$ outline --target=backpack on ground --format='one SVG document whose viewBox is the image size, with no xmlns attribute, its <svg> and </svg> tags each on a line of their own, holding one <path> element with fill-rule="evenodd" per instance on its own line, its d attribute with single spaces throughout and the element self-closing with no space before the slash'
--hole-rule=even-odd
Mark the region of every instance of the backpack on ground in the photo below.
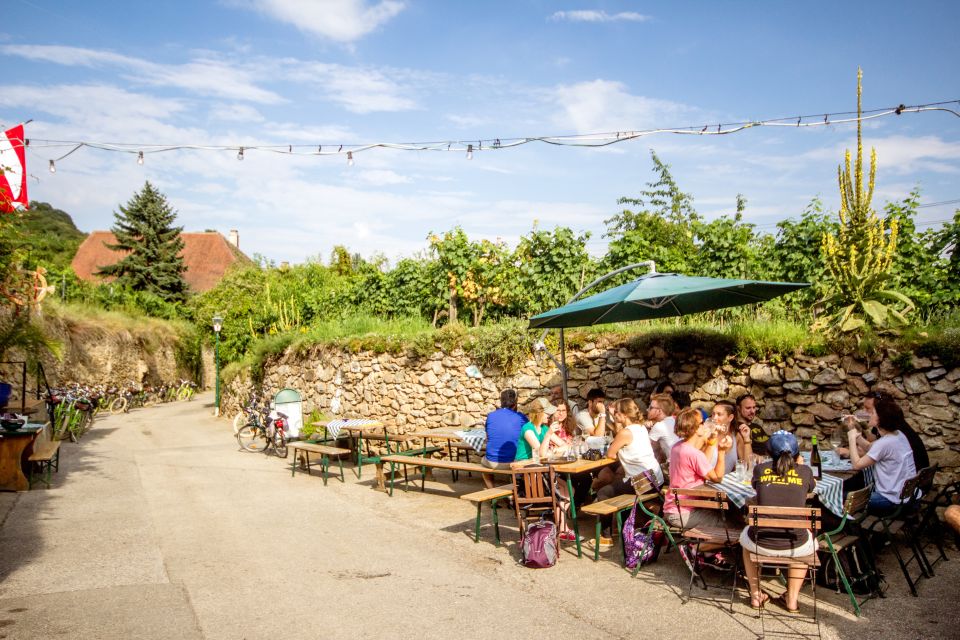
<svg viewBox="0 0 960 640">
<path fill-rule="evenodd" d="M 557 532 L 555 524 L 541 516 L 540 520 L 527 524 L 521 542 L 522 564 L 527 567 L 534 568 L 545 568 L 552 567 L 556 562 L 558 553 Z"/>
<path fill-rule="evenodd" d="M 627 568 L 632 569 L 638 565 L 642 566 L 656 561 L 663 543 L 663 535 L 661 531 L 648 532 L 649 519 L 646 523 L 638 522 L 637 516 L 638 508 L 636 502 L 623 526 L 622 532 L 625 551 L 625 563 Z"/>
<path fill-rule="evenodd" d="M 877 594 L 881 593 L 883 589 L 883 576 L 871 569 L 870 565 L 859 548 L 859 544 L 854 544 L 837 551 L 837 555 L 842 569 L 853 592 L 858 595 Z M 832 589 L 839 593 L 843 591 L 844 587 L 838 571 L 837 564 L 832 554 L 823 550 L 819 551 L 821 565 L 816 575 L 818 585 Z"/>
</svg>

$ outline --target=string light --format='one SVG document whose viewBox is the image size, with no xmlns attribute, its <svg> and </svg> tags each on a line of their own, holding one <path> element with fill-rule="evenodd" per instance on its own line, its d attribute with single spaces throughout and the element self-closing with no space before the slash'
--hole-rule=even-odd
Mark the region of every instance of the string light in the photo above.
<svg viewBox="0 0 960 640">
<path fill-rule="evenodd" d="M 347 162 L 348 166 L 354 166 L 354 162 L 353 155 L 352 151 L 348 151 L 347 156 Z"/>
<path fill-rule="evenodd" d="M 472 160 L 473 158 L 473 146 L 472 144 L 468 144 L 466 156 L 467 161 L 468 160 Z"/>
<path fill-rule="evenodd" d="M 137 161 L 138 165 L 142 166 L 144 163 L 144 154 L 142 150 L 138 152 L 138 156 Z"/>
<path fill-rule="evenodd" d="M 56 168 L 54 159 L 50 159 L 49 162 L 49 169 L 50 173 L 56 173 Z"/>
<path fill-rule="evenodd" d="M 960 113 L 957 109 L 958 100 L 953 100 L 909 106 L 902 104 L 893 107 L 863 111 L 858 117 L 857 112 L 841 112 L 822 114 L 823 120 L 819 120 L 821 114 L 795 116 L 717 125 L 715 130 L 709 124 L 641 130 L 546 136 L 531 136 L 506 139 L 496 138 L 488 139 L 487 144 L 495 149 L 507 149 L 537 142 L 557 146 L 602 147 L 653 135 L 665 134 L 714 136 L 734 134 L 757 127 L 812 127 L 844 124 L 909 113 L 942 111 L 960 118 Z M 237 158 L 242 161 L 245 151 L 250 149 L 286 155 L 339 155 L 345 146 L 352 147 L 352 151 L 348 152 L 348 164 L 352 166 L 352 153 L 378 148 L 412 151 L 452 151 L 465 152 L 470 159 L 473 150 L 482 150 L 484 140 L 469 144 L 452 140 L 401 143 L 383 142 L 344 144 L 334 143 L 329 151 L 323 151 L 323 145 L 311 144 L 256 145 L 239 147 L 218 145 L 180 144 L 173 145 L 32 139 L 30 149 L 72 147 L 68 152 L 53 159 L 59 161 L 81 148 L 87 148 L 105 151 L 132 153 L 138 149 L 138 164 L 144 148 L 151 153 L 185 150 L 202 151 L 218 151 L 238 149 Z"/>
</svg>

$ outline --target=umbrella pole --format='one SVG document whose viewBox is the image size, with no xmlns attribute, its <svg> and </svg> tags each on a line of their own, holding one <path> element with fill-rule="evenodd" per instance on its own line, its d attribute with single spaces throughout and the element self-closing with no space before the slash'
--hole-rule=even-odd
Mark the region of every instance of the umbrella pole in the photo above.
<svg viewBox="0 0 960 640">
<path fill-rule="evenodd" d="M 567 369 L 565 357 L 565 348 L 564 329 L 560 327 L 559 337 L 561 356 L 561 368 L 563 401 L 566 406 L 569 407 L 569 402 L 567 386 Z"/>
</svg>

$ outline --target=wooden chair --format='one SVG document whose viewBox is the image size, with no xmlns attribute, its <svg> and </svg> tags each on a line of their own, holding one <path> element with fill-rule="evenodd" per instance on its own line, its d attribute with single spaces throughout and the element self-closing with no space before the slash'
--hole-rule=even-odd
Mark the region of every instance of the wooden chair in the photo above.
<svg viewBox="0 0 960 640">
<path fill-rule="evenodd" d="M 912 595 L 918 597 L 917 585 L 922 577 L 930 578 L 933 574 L 929 562 L 925 555 L 918 531 L 920 522 L 920 493 L 919 488 L 922 482 L 927 480 L 933 468 L 926 468 L 915 476 L 905 481 L 900 494 L 900 502 L 897 507 L 891 514 L 884 516 L 870 516 L 864 522 L 864 529 L 870 532 L 874 549 L 883 549 L 888 543 L 897 560 Z M 914 561 L 919 566 L 920 572 L 916 577 L 911 573 L 910 566 Z M 911 553 L 906 559 L 901 551 L 901 543 Z"/>
<path fill-rule="evenodd" d="M 815 541 L 817 539 L 821 513 L 820 509 L 807 507 L 782 507 L 750 505 L 748 509 L 747 523 L 751 528 L 751 535 L 755 543 L 762 535 L 764 529 L 780 532 L 784 529 L 806 529 Z M 819 566 L 819 555 L 815 552 L 807 556 L 787 558 L 769 556 L 750 552 L 749 558 L 757 565 L 759 578 L 764 568 L 773 568 L 779 571 L 800 566 L 805 569 L 811 582 L 814 604 L 813 620 L 817 627 L 818 637 L 820 633 L 817 611 L 816 584 L 816 571 Z M 762 636 L 765 637 L 764 614 L 765 608 L 761 608 L 760 613 Z"/>
<path fill-rule="evenodd" d="M 701 568 L 698 564 L 702 546 L 720 547 L 728 552 L 735 565 L 733 569 L 734 578 L 731 590 L 731 610 L 736 589 L 738 560 L 737 548 L 739 543 L 740 528 L 716 527 L 690 527 L 684 522 L 683 509 L 701 509 L 716 510 L 725 520 L 729 507 L 726 494 L 723 490 L 702 488 L 688 489 L 669 488 L 669 499 L 673 500 L 680 515 L 680 526 L 677 532 L 680 538 L 679 544 L 685 544 L 694 546 L 693 558 L 686 559 L 691 575 L 684 603 L 690 600 L 694 581 L 698 578 L 704 590 L 710 588 L 703 576 Z"/>
<path fill-rule="evenodd" d="M 860 523 L 866 516 L 866 509 L 872 489 L 870 486 L 859 490 L 850 492 L 845 499 L 843 517 L 835 529 L 821 533 L 818 539 L 818 546 L 820 550 L 831 555 L 838 576 L 849 598 L 855 614 L 860 617 L 862 604 L 873 597 L 881 597 L 882 593 L 879 588 L 880 576 L 875 564 L 872 551 L 860 531 Z M 867 566 L 859 566 L 859 573 L 848 575 L 838 555 L 848 549 L 848 558 L 853 558 L 857 563 L 861 557 Z M 864 599 L 859 601 L 853 589 L 853 585 L 858 584 L 870 585 L 875 583 L 878 588 L 870 588 Z"/>
<path fill-rule="evenodd" d="M 517 520 L 520 528 L 520 535 L 522 540 L 529 519 L 546 514 L 552 515 L 555 524 L 559 524 L 560 520 L 559 507 L 554 490 L 556 477 L 553 467 L 545 466 L 527 466 L 512 472 L 512 491 Z"/>
</svg>

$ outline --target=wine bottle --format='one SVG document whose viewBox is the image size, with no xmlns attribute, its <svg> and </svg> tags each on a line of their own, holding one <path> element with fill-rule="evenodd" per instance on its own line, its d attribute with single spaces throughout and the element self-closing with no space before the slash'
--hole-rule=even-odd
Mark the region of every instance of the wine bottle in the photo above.
<svg viewBox="0 0 960 640">
<path fill-rule="evenodd" d="M 821 457 L 817 442 L 817 437 L 815 434 L 811 439 L 812 448 L 810 456 L 810 465 L 814 477 L 819 480 L 822 476 L 822 466 Z"/>
</svg>

